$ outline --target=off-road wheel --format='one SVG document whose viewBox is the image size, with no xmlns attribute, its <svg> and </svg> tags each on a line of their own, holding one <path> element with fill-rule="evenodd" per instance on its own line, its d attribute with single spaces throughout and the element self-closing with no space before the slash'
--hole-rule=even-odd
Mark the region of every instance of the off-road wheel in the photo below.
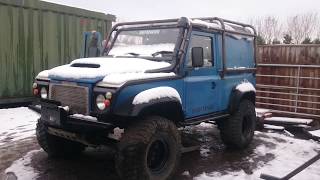
<svg viewBox="0 0 320 180">
<path fill-rule="evenodd" d="M 219 127 L 222 140 L 227 146 L 232 148 L 241 149 L 246 148 L 251 142 L 253 138 L 256 125 L 256 115 L 255 108 L 254 104 L 250 101 L 245 99 L 241 101 L 239 106 L 236 112 L 233 113 L 229 118 L 219 122 L 218 125 Z"/>
<path fill-rule="evenodd" d="M 152 116 L 144 119 L 125 129 L 125 132 L 118 145 L 118 152 L 115 159 L 116 169 L 121 178 L 127 180 L 161 180 L 170 179 L 173 175 L 179 163 L 181 152 L 181 142 L 180 135 L 174 123 L 164 118 L 156 116 Z"/>
<path fill-rule="evenodd" d="M 85 150 L 85 145 L 79 143 L 55 136 L 52 135 L 47 132 L 48 128 L 43 122 L 39 121 L 38 121 L 36 129 L 36 135 L 38 142 L 41 147 L 48 155 L 50 157 L 56 158 L 57 157 L 73 157 L 77 155 L 78 155 Z"/>
</svg>

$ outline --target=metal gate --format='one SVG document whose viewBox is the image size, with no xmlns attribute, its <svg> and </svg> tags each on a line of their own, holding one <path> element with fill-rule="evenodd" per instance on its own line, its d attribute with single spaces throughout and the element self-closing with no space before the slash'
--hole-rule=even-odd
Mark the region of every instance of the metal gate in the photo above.
<svg viewBox="0 0 320 180">
<path fill-rule="evenodd" d="M 259 107 L 272 109 L 275 112 L 291 115 L 307 117 L 316 119 L 320 119 L 320 65 L 305 65 L 283 64 L 258 64 L 257 79 L 257 106 Z"/>
</svg>

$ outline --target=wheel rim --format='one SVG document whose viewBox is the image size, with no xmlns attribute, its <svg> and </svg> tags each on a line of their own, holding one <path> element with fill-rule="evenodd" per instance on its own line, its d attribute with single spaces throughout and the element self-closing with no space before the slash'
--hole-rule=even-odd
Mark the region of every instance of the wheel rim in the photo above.
<svg viewBox="0 0 320 180">
<path fill-rule="evenodd" d="M 158 139 L 154 141 L 153 141 L 150 146 L 147 153 L 147 165 L 151 172 L 154 173 L 159 173 L 164 167 L 169 157 L 169 149 L 167 143 L 162 139 Z"/>
</svg>

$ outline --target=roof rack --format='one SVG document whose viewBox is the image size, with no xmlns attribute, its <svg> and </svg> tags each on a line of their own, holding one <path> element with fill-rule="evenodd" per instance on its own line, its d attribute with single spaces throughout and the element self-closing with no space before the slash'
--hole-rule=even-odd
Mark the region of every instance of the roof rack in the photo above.
<svg viewBox="0 0 320 180">
<path fill-rule="evenodd" d="M 227 24 L 234 26 L 242 27 L 243 29 L 248 28 L 249 28 L 252 30 L 254 37 L 257 34 L 255 28 L 251 25 L 233 21 L 224 19 L 217 17 L 201 17 L 199 18 L 189 18 L 192 20 L 198 20 L 205 21 L 211 23 L 212 23 L 215 21 L 219 22 L 221 26 L 221 29 L 217 29 L 220 30 L 229 31 L 233 33 L 238 33 L 235 31 L 231 31 L 225 28 Z M 122 26 L 126 26 L 145 25 L 158 25 L 170 23 L 175 24 L 176 22 L 177 24 L 180 19 L 166 19 L 162 20 L 157 20 L 143 21 L 125 22 L 115 24 L 112 30 L 116 30 L 118 28 Z M 247 35 L 251 35 L 253 34 L 249 34 L 241 33 Z"/>
<path fill-rule="evenodd" d="M 247 72 L 255 72 L 256 70 L 256 55 L 257 57 L 256 50 L 256 39 L 257 33 L 255 29 L 252 25 L 242 23 L 224 19 L 223 18 L 215 17 L 201 17 L 199 18 L 191 18 L 191 20 L 199 20 L 204 21 L 209 23 L 213 23 L 215 21 L 219 22 L 221 27 L 222 28 L 207 27 L 207 28 L 216 30 L 221 32 L 222 34 L 222 53 L 223 69 L 220 73 L 220 75 L 223 79 L 226 73 Z M 254 68 L 238 69 L 228 69 L 226 66 L 226 43 L 225 38 L 226 34 L 236 34 L 248 36 L 252 36 L 253 37 L 254 47 L 254 58 L 255 64 Z M 172 19 L 156 20 L 146 21 L 124 22 L 115 24 L 111 30 L 108 39 L 110 39 L 111 35 L 114 31 L 118 31 L 119 27 L 125 26 L 130 27 L 138 25 L 144 25 L 159 26 L 170 23 L 172 25 L 178 24 L 179 20 L 186 17 L 182 17 L 178 19 Z M 230 30 L 226 28 L 229 25 L 239 27 L 243 29 L 244 31 L 240 31 Z M 246 28 L 247 28 L 251 29 L 253 33 L 249 33 L 245 32 Z M 192 23 L 191 21 L 190 28 L 192 27 Z"/>
<path fill-rule="evenodd" d="M 226 28 L 227 23 L 229 25 L 236 26 L 240 27 L 244 29 L 249 28 L 252 30 L 254 36 L 258 35 L 257 34 L 255 28 L 251 25 L 242 23 L 229 20 L 223 19 L 224 18 L 214 17 L 203 17 L 199 18 L 193 18 L 191 19 L 196 19 L 209 22 L 210 23 L 215 22 L 213 21 L 218 21 L 220 24 L 223 30 L 229 31 Z"/>
</svg>

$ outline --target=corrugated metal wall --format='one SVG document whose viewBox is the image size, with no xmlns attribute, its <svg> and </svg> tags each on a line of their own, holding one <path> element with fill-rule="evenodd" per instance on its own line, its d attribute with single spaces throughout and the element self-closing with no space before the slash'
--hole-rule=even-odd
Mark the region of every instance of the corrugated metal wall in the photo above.
<svg viewBox="0 0 320 180">
<path fill-rule="evenodd" d="M 97 30 L 104 36 L 106 32 L 110 29 L 116 16 L 74 8 L 64 6 L 35 0 L 0 0 L 0 100 L 11 98 L 27 97 L 31 95 L 31 86 L 35 76 L 42 70 L 50 68 L 67 63 L 74 59 L 79 57 L 82 45 L 82 36 L 85 31 Z"/>
<path fill-rule="evenodd" d="M 258 106 L 283 111 L 293 112 L 293 114 L 301 115 L 310 117 L 320 119 L 320 45 L 274 45 L 270 46 L 262 46 L 258 47 L 258 64 L 257 81 L 257 102 Z"/>
</svg>

